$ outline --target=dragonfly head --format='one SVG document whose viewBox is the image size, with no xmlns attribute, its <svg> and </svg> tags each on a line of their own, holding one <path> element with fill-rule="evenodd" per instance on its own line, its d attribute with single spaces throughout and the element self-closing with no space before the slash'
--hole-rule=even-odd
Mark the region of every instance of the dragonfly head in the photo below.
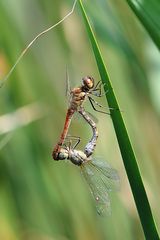
<svg viewBox="0 0 160 240">
<path fill-rule="evenodd" d="M 53 159 L 58 161 L 59 160 L 64 160 L 68 158 L 68 150 L 63 148 L 60 148 L 60 149 L 56 151 L 57 150 L 53 151 L 52 155 Z"/>
<path fill-rule="evenodd" d="M 82 77 L 83 87 L 87 90 L 89 90 L 93 88 L 94 86 L 94 81 L 93 77 L 87 76 L 83 78 Z"/>
</svg>

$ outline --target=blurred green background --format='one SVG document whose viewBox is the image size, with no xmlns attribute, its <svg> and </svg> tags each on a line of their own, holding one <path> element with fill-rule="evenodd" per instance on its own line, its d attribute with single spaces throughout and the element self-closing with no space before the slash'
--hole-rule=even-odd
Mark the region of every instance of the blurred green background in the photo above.
<svg viewBox="0 0 160 240">
<path fill-rule="evenodd" d="M 98 118 L 99 138 L 95 155 L 100 155 L 114 167 L 118 170 L 121 181 L 120 191 L 111 195 L 112 215 L 104 218 L 97 215 L 90 192 L 77 167 L 65 162 L 54 162 L 51 157 L 52 149 L 57 142 L 63 127 L 67 105 L 65 93 L 66 85 L 65 78 L 66 64 L 68 67 L 71 87 L 79 85 L 82 77 L 86 75 L 92 75 L 98 82 L 100 79 L 88 38 L 85 31 L 80 13 L 77 5 L 74 13 L 61 25 L 45 35 L 34 44 L 18 65 L 6 83 L 0 90 L 1 95 L 0 112 L 0 239 L 5 240 L 25 239 L 34 240 L 47 240 L 54 239 L 61 240 L 76 239 L 91 240 L 106 239 L 110 240 L 127 239 L 143 239 L 144 237 L 124 168 L 110 117 L 99 113 L 94 113 L 89 103 L 86 102 L 86 108 Z M 113 86 L 118 99 L 135 150 L 145 186 L 157 225 L 160 230 L 160 190 L 159 186 L 160 164 L 159 150 L 160 136 L 160 126 L 159 122 L 160 112 L 160 65 L 159 52 L 146 32 L 128 6 L 123 0 L 113 1 L 99 0 L 89 1 L 86 2 L 86 9 L 92 23 L 106 63 Z M 59 20 L 70 11 L 73 1 L 43 0 L 0 0 L 0 80 L 4 77 L 15 62 L 23 49 L 38 33 Z M 81 149 L 91 137 L 90 128 L 81 121 L 75 120 L 71 126 L 69 134 L 82 137 Z M 106 100 L 102 99 L 102 104 L 106 106 Z"/>
</svg>

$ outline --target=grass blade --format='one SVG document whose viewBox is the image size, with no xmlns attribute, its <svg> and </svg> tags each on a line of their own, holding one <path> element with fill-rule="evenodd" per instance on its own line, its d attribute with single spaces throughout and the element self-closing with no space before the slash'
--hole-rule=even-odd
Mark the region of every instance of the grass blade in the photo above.
<svg viewBox="0 0 160 240">
<path fill-rule="evenodd" d="M 154 42 L 160 50 L 160 4 L 159 0 L 154 0 L 150 1 L 146 0 L 141 1 L 135 0 L 126 0 L 128 4 L 139 19 L 150 35 Z"/>
<path fill-rule="evenodd" d="M 155 239 L 153 240 L 159 239 L 158 233 L 155 224 L 149 203 L 145 189 L 143 183 L 136 159 L 129 137 L 120 111 L 118 110 L 112 110 L 111 116 L 116 134 L 125 167 L 135 201 L 139 215 L 144 232 L 146 239 Z M 86 29 L 92 46 L 95 57 L 101 78 L 103 83 L 106 83 L 105 87 L 105 91 L 109 90 L 106 95 L 107 100 L 109 107 L 115 109 L 119 109 L 118 103 L 115 96 L 105 65 L 94 34 L 88 19 L 83 5 L 81 0 L 79 0 L 80 9 L 84 20 Z"/>
</svg>

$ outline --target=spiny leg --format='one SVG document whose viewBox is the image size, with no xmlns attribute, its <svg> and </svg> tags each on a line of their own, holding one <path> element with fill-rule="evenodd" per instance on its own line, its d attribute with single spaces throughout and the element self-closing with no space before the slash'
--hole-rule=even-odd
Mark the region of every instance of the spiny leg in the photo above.
<svg viewBox="0 0 160 240">
<path fill-rule="evenodd" d="M 91 92 L 91 94 L 96 96 L 99 97 L 102 95 L 102 83 L 100 80 Z M 99 92 L 98 93 L 98 91 L 99 91 Z"/>
<path fill-rule="evenodd" d="M 106 108 L 100 104 L 92 98 L 93 97 L 88 96 L 90 102 L 94 110 L 98 112 L 110 115 L 112 114 L 110 113 L 96 109 L 93 103 L 93 102 L 98 106 L 102 108 Z M 118 111 L 123 112 L 123 110 L 121 110 L 118 108 L 110 108 L 110 107 L 107 109 L 114 111 L 114 110 Z"/>
<path fill-rule="evenodd" d="M 100 80 L 98 83 L 92 91 L 91 94 L 95 96 L 100 97 L 104 96 L 109 90 L 105 91 L 102 95 L 102 85 L 105 86 L 106 84 L 107 83 L 102 83 Z"/>
<path fill-rule="evenodd" d="M 92 98 L 90 96 L 88 97 L 91 104 L 94 110 L 98 112 L 110 115 L 110 113 L 96 109 L 93 103 L 93 102 L 100 107 L 105 108 L 97 102 Z M 111 110 L 113 110 L 113 108 L 108 108 Z"/>
<path fill-rule="evenodd" d="M 98 81 L 93 90 L 97 89 L 99 86 L 97 86 L 102 84 L 102 82 L 100 81 Z"/>
<path fill-rule="evenodd" d="M 66 147 L 68 143 L 68 145 L 69 149 L 73 149 L 74 150 L 80 142 L 81 141 L 80 137 L 76 136 L 67 136 L 65 140 L 65 145 Z M 76 140 L 75 144 L 72 146 L 73 139 L 74 140 Z M 66 141 L 67 140 L 69 141 Z"/>
</svg>

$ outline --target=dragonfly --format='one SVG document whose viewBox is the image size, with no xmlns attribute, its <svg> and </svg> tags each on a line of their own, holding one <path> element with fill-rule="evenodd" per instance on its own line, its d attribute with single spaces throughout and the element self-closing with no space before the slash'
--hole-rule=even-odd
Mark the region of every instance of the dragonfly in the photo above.
<svg viewBox="0 0 160 240">
<path fill-rule="evenodd" d="M 119 177 L 117 171 L 111 167 L 108 163 L 97 157 L 91 157 L 96 147 L 97 140 L 98 136 L 98 130 L 96 124 L 85 111 L 82 105 L 79 109 L 79 113 L 81 114 L 91 127 L 93 132 L 92 137 L 86 145 L 84 149 L 84 152 L 80 150 L 75 150 L 80 141 L 80 137 L 66 136 L 65 140 L 57 153 L 56 160 L 69 160 L 75 165 L 79 166 L 84 177 L 89 186 L 91 192 L 95 200 L 97 211 L 100 215 L 104 215 L 110 212 L 110 205 L 109 192 L 113 190 L 113 189 L 117 189 L 119 182 Z M 73 145 L 73 139 L 77 142 Z"/>
<path fill-rule="evenodd" d="M 70 98 L 70 103 L 67 111 L 64 125 L 63 130 L 61 134 L 60 139 L 54 148 L 53 153 L 52 151 L 52 156 L 54 160 L 58 160 L 58 154 L 64 142 L 67 135 L 70 124 L 73 116 L 75 112 L 79 112 L 92 128 L 93 131 L 96 131 L 96 126 L 93 121 L 90 117 L 85 111 L 83 105 L 83 104 L 87 98 L 88 98 L 94 110 L 102 113 L 109 114 L 107 112 L 99 110 L 95 108 L 94 103 L 98 105 L 99 107 L 103 107 L 99 103 L 94 100 L 91 95 L 98 96 L 96 97 L 101 97 L 102 95 L 102 84 L 103 84 L 100 80 L 95 86 L 94 79 L 94 78 L 90 76 L 85 76 L 87 77 L 82 78 L 82 82 L 81 86 L 73 88 L 70 92 L 71 100 Z M 91 155 L 93 153 L 91 152 L 87 153 L 86 151 L 87 156 Z"/>
<path fill-rule="evenodd" d="M 109 193 L 114 190 L 117 190 L 119 187 L 119 176 L 116 170 L 111 167 L 108 163 L 101 158 L 95 157 L 86 157 L 88 156 L 84 152 L 80 150 L 76 150 L 77 143 L 72 147 L 71 140 L 67 145 L 65 143 L 63 147 L 62 146 L 59 153 L 58 154 L 58 160 L 69 160 L 75 165 L 79 166 L 81 170 L 81 172 L 89 187 L 95 202 L 95 204 L 98 214 L 104 216 L 110 214 L 111 209 L 110 202 Z M 91 146 L 94 141 L 90 141 Z"/>
</svg>

